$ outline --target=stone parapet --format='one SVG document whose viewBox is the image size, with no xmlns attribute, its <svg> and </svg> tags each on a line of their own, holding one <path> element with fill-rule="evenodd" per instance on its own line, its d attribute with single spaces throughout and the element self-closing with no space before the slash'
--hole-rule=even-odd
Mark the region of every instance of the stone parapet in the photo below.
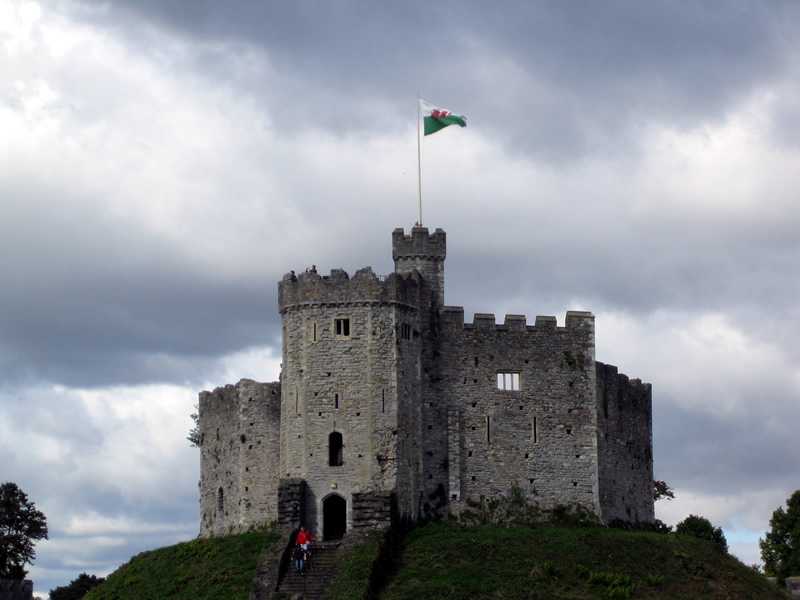
<svg viewBox="0 0 800 600">
<path fill-rule="evenodd" d="M 446 259 L 446 233 L 438 227 L 431 235 L 427 227 L 412 227 L 410 235 L 406 235 L 403 228 L 396 228 L 392 234 L 392 255 L 394 260 L 413 258 L 429 258 L 442 260 Z"/>
<path fill-rule="evenodd" d="M 305 524 L 305 511 L 306 483 L 304 479 L 292 478 L 290 479 L 281 479 L 278 488 L 278 504 L 277 513 L 279 526 L 286 527 L 292 530 L 296 529 Z"/>
<path fill-rule="evenodd" d="M 365 492 L 352 494 L 352 524 L 354 529 L 375 528 L 382 528 L 390 526 L 393 520 L 393 516 L 396 512 L 396 496 L 390 492 Z"/>
<path fill-rule="evenodd" d="M 497 322 L 495 314 L 491 313 L 474 313 L 472 324 L 464 321 L 464 308 L 460 306 L 441 306 L 439 313 L 443 326 L 456 328 L 515 332 L 534 331 L 557 331 L 588 329 L 594 329 L 594 316 L 591 312 L 581 311 L 567 311 L 564 326 L 558 326 L 556 317 L 537 315 L 533 325 L 527 325 L 527 316 L 518 314 L 506 314 L 502 323 Z"/>
<path fill-rule="evenodd" d="M 419 307 L 422 283 L 420 275 L 416 273 L 399 274 L 394 272 L 382 280 L 368 267 L 356 272 L 352 278 L 343 270 L 332 270 L 329 275 L 321 276 L 313 269 L 297 275 L 293 272 L 285 275 L 279 285 L 279 308 L 282 313 L 296 307 L 323 305 L 340 305 L 369 303 L 388 304 L 402 304 L 414 307 Z"/>
</svg>

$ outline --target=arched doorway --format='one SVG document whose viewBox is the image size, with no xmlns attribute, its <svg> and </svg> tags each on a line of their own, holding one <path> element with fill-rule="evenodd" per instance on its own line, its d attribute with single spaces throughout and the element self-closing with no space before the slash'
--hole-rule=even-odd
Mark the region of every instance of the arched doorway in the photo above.
<svg viewBox="0 0 800 600">
<path fill-rule="evenodd" d="M 323 540 L 333 540 L 342 538 L 346 531 L 346 500 L 337 494 L 332 494 L 323 499 Z"/>
</svg>

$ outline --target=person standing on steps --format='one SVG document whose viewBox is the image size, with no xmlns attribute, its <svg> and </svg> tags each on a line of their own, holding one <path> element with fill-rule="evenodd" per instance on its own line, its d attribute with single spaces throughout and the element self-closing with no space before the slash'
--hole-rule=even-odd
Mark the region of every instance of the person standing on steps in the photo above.
<svg viewBox="0 0 800 600">
<path fill-rule="evenodd" d="M 305 560 L 306 552 L 298 542 L 295 546 L 292 556 L 292 560 L 294 564 L 297 573 L 301 575 L 304 574 L 305 568 Z"/>
<path fill-rule="evenodd" d="M 304 553 L 304 562 L 310 558 L 310 545 L 313 540 L 311 533 L 302 526 L 301 526 L 296 539 L 296 543 L 301 547 Z"/>
</svg>

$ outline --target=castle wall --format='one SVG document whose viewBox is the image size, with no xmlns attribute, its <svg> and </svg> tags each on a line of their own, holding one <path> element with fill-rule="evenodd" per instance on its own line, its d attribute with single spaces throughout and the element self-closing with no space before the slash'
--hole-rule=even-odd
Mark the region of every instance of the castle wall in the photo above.
<svg viewBox="0 0 800 600">
<path fill-rule="evenodd" d="M 201 439 L 201 476 L 200 485 L 201 536 L 220 535 L 243 531 L 275 520 L 277 516 L 278 463 L 280 431 L 280 383 L 261 383 L 244 379 L 238 383 L 200 393 L 199 424 Z M 220 489 L 223 497 L 220 503 Z"/>
<path fill-rule="evenodd" d="M 280 308 L 283 318 L 283 391 L 281 401 L 282 420 L 280 469 L 282 478 L 299 478 L 307 480 L 306 523 L 321 534 L 324 499 L 333 492 L 347 500 L 347 529 L 353 525 L 353 493 L 390 492 L 398 488 L 398 503 L 401 511 L 413 511 L 412 493 L 415 486 L 398 486 L 398 478 L 408 479 L 410 472 L 418 470 L 413 457 L 417 443 L 413 397 L 420 385 L 415 384 L 419 338 L 402 339 L 404 324 L 409 331 L 418 330 L 418 307 L 421 284 L 417 275 L 403 277 L 394 274 L 381 281 L 367 268 L 349 278 L 343 270 L 332 271 L 329 276 L 321 276 L 313 271 L 285 277 L 279 287 Z M 329 465 L 329 439 L 335 431 L 343 436 L 343 465 Z M 336 319 L 348 319 L 348 335 L 337 335 Z"/>
<path fill-rule="evenodd" d="M 578 503 L 592 510 L 599 510 L 597 498 L 596 423 L 594 349 L 594 318 L 591 313 L 568 312 L 565 327 L 556 327 L 555 317 L 537 317 L 535 326 L 527 326 L 523 316 L 508 315 L 502 325 L 496 325 L 494 315 L 476 314 L 472 324 L 464 324 L 463 308 L 443 307 L 441 314 L 441 379 L 438 386 L 448 411 L 445 419 L 439 421 L 436 452 L 443 452 L 441 438 L 445 438 L 448 456 L 434 456 L 433 467 L 439 462 L 448 466 L 448 496 L 455 509 L 468 498 L 506 494 L 515 484 L 533 501 L 545 508 L 558 504 Z M 497 390 L 497 372 L 519 373 L 520 391 Z M 442 471 L 431 471 L 435 478 L 444 475 Z"/>
<path fill-rule="evenodd" d="M 606 523 L 615 520 L 652 522 L 654 518 L 652 439 L 652 411 L 651 386 L 618 373 L 617 367 L 596 362 L 599 475 L 601 516 Z"/>
</svg>

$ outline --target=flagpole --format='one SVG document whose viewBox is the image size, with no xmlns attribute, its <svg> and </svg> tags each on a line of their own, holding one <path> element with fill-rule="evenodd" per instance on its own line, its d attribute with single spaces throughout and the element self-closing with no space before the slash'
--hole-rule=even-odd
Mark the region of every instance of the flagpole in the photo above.
<svg viewBox="0 0 800 600">
<path fill-rule="evenodd" d="M 422 203 L 421 180 L 421 139 L 420 132 L 421 110 L 421 104 L 419 94 L 418 95 L 417 104 L 418 110 L 417 133 L 418 159 L 418 225 L 422 227 Z"/>
</svg>

